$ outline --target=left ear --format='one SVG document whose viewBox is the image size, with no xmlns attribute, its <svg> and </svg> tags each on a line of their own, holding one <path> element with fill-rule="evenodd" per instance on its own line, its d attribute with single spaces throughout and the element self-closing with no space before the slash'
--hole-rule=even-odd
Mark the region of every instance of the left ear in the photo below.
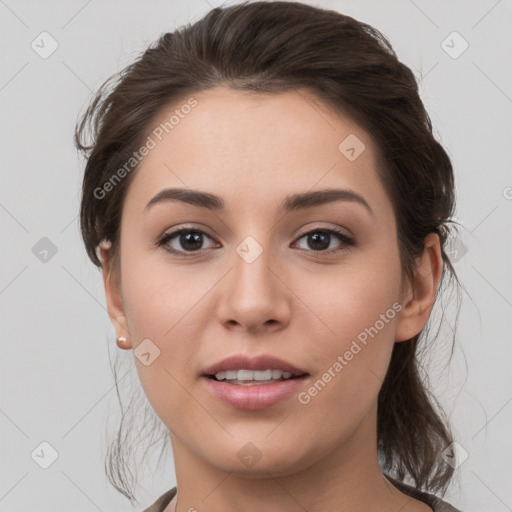
<svg viewBox="0 0 512 512">
<path fill-rule="evenodd" d="M 402 296 L 402 309 L 399 314 L 396 326 L 395 341 L 399 342 L 411 339 L 421 331 L 427 322 L 431 312 L 442 274 L 443 264 L 439 236 L 435 233 L 429 233 L 425 238 L 423 254 L 417 260 L 413 282 L 409 282 L 405 292 Z"/>
</svg>

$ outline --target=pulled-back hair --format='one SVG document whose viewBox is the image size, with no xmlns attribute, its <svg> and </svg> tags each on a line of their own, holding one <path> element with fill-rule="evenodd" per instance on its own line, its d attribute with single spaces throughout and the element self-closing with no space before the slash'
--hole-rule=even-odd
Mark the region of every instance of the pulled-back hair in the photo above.
<svg viewBox="0 0 512 512">
<path fill-rule="evenodd" d="M 375 143 L 379 159 L 378 173 L 393 204 L 403 276 L 412 279 L 415 258 L 423 252 L 425 235 L 436 232 L 440 238 L 443 264 L 442 285 L 448 272 L 457 280 L 446 247 L 455 206 L 453 169 L 448 155 L 433 135 L 431 122 L 419 95 L 417 82 L 411 70 L 399 60 L 385 36 L 371 26 L 337 12 L 294 2 L 274 1 L 245 3 L 211 10 L 199 21 L 163 35 L 133 63 L 104 83 L 77 125 L 75 137 L 76 145 L 87 157 L 82 194 L 80 226 L 87 253 L 94 264 L 102 267 L 95 249 L 104 238 L 112 243 L 112 266 L 118 265 L 121 214 L 125 195 L 136 172 L 136 167 L 103 198 L 95 194 L 144 142 L 155 120 L 163 111 L 195 93 L 219 86 L 258 92 L 276 93 L 294 90 L 310 92 L 335 112 L 349 117 L 370 133 Z M 440 454 L 452 441 L 449 424 L 420 374 L 418 345 L 426 329 L 411 339 L 394 345 L 388 371 L 379 394 L 377 428 L 379 458 L 383 471 L 401 481 L 410 480 L 417 488 L 437 492 L 445 490 L 453 473 L 452 467 L 444 462 Z M 122 422 L 119 433 L 108 454 L 107 475 L 111 483 L 128 498 L 133 499 L 132 488 L 128 486 L 123 451 L 127 445 Z M 92 140 L 88 143 L 87 128 L 92 132 Z"/>
</svg>

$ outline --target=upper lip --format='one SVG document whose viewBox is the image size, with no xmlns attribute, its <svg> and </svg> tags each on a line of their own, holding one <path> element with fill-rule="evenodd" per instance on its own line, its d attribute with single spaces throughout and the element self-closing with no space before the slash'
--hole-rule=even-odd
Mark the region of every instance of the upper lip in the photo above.
<svg viewBox="0 0 512 512">
<path fill-rule="evenodd" d="M 306 371 L 296 367 L 285 361 L 277 357 L 268 355 L 262 355 L 255 357 L 250 357 L 246 355 L 233 355 L 203 370 L 203 375 L 214 375 L 221 371 L 238 370 L 242 369 L 253 370 L 261 370 L 276 369 L 291 373 L 293 375 L 300 376 L 308 373 Z"/>
</svg>

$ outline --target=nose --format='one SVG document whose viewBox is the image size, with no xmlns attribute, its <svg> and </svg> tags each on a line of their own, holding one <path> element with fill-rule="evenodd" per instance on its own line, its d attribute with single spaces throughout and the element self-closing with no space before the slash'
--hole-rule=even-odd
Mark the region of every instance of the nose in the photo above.
<svg viewBox="0 0 512 512">
<path fill-rule="evenodd" d="M 269 245 L 259 244 L 253 237 L 248 237 L 236 248 L 230 261 L 231 270 L 225 278 L 219 290 L 219 300 L 217 310 L 218 318 L 226 328 L 255 332 L 266 332 L 279 330 L 285 327 L 290 322 L 290 299 L 293 294 L 286 285 L 286 274 L 281 263 L 273 256 Z"/>
</svg>

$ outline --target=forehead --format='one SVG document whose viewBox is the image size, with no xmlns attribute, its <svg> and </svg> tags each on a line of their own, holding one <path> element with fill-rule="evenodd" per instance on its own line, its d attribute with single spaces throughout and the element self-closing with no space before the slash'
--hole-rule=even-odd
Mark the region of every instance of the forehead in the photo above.
<svg viewBox="0 0 512 512">
<path fill-rule="evenodd" d="M 376 172 L 376 150 L 369 134 L 349 118 L 335 113 L 325 104 L 306 92 L 297 91 L 274 94 L 262 94 L 225 88 L 218 88 L 193 94 L 159 113 L 148 131 L 153 147 L 140 163 L 129 189 L 126 202 L 136 202 L 140 210 L 161 188 L 180 187 L 210 191 L 226 198 L 228 206 L 235 204 L 238 209 L 279 204 L 283 196 L 316 188 L 342 187 L 361 192 L 377 201 L 384 200 L 382 186 Z"/>
</svg>

